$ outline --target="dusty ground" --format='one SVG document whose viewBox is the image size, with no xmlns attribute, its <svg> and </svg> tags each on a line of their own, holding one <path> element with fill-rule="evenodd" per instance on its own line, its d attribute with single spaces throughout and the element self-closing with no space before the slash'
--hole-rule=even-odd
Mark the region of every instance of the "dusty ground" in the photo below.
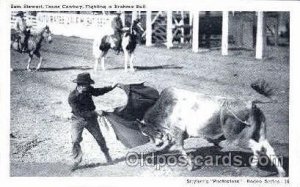
<svg viewBox="0 0 300 187">
<path fill-rule="evenodd" d="M 153 166 L 133 167 L 126 165 L 125 158 L 128 151 L 151 152 L 154 148 L 148 144 L 131 150 L 127 149 L 115 139 L 111 130 L 107 130 L 101 126 L 102 131 L 106 138 L 110 152 L 115 160 L 114 165 L 106 165 L 104 157 L 93 138 L 85 130 L 83 137 L 82 147 L 85 154 L 83 160 L 81 169 L 72 173 L 68 170 L 70 166 L 71 143 L 69 131 L 70 125 L 69 117 L 71 112 L 67 102 L 68 93 L 76 86 L 70 81 L 76 78 L 77 74 L 85 71 L 90 72 L 98 87 L 109 85 L 113 82 L 132 83 L 145 81 L 159 90 L 172 86 L 214 95 L 242 98 L 263 98 L 250 89 L 250 83 L 258 78 L 262 78 L 269 82 L 275 89 L 275 95 L 280 103 L 267 104 L 260 106 L 266 115 L 268 124 L 267 135 L 277 154 L 284 157 L 284 167 L 288 169 L 288 128 L 289 59 L 289 49 L 285 47 L 275 48 L 268 48 L 268 57 L 263 61 L 255 60 L 253 51 L 231 50 L 229 56 L 221 56 L 219 50 L 214 50 L 197 54 L 192 53 L 190 49 L 181 49 L 149 48 L 142 46 L 137 47 L 135 64 L 137 71 L 133 73 L 124 73 L 123 68 L 123 54 L 116 56 L 113 52 L 109 52 L 106 65 L 107 71 L 92 72 L 93 60 L 91 53 L 92 41 L 76 38 L 55 36 L 53 43 L 44 45 L 42 52 L 45 61 L 40 72 L 26 72 L 26 66 L 27 56 L 11 51 L 11 66 L 15 69 L 11 73 L 11 132 L 14 136 L 11 140 L 11 176 L 18 176 L 271 176 L 275 174 L 274 168 L 262 167 L 257 171 L 252 170 L 246 163 L 239 167 L 221 165 L 207 166 L 189 172 L 184 167 L 174 166 L 167 166 L 157 169 Z M 190 139 L 186 141 L 186 148 L 196 148 L 196 151 L 191 151 L 193 155 L 220 154 L 236 154 L 241 155 L 246 159 L 251 155 L 247 152 L 234 151 L 230 152 L 217 150 L 201 139 Z M 126 102 L 126 96 L 122 91 L 117 89 L 101 97 L 94 99 L 98 110 L 109 109 L 122 105 Z M 38 59 L 34 59 L 32 66 L 36 65 Z"/>
</svg>

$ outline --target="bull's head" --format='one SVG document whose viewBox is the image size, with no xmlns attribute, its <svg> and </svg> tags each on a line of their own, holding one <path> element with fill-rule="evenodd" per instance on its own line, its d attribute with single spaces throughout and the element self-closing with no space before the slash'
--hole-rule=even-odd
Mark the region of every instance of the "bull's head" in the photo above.
<svg viewBox="0 0 300 187">
<path fill-rule="evenodd" d="M 162 146 L 164 143 L 164 134 L 160 130 L 156 128 L 151 125 L 147 124 L 143 121 L 137 120 L 136 123 L 139 128 L 140 132 L 144 135 L 148 137 L 149 137 L 150 141 L 156 145 L 158 147 Z"/>
</svg>

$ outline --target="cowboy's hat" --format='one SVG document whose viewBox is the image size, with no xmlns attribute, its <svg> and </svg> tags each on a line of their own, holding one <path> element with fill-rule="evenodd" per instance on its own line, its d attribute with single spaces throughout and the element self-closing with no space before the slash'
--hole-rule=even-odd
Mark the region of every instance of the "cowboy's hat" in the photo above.
<svg viewBox="0 0 300 187">
<path fill-rule="evenodd" d="M 82 73 L 78 74 L 76 79 L 72 81 L 75 83 L 80 84 L 93 84 L 95 83 L 94 80 L 92 80 L 89 73 Z"/>
<path fill-rule="evenodd" d="M 16 15 L 17 16 L 24 16 L 24 12 L 22 11 L 18 11 Z"/>
</svg>

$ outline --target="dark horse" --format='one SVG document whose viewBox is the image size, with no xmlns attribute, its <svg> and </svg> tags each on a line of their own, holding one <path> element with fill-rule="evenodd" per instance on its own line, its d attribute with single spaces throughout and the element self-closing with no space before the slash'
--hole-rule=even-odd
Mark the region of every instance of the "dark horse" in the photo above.
<svg viewBox="0 0 300 187">
<path fill-rule="evenodd" d="M 131 71 L 134 71 L 133 64 L 134 55 L 134 51 L 136 47 L 139 33 L 144 32 L 144 29 L 141 27 L 139 18 L 133 22 L 133 24 L 129 27 L 131 28 L 125 28 L 123 29 L 122 40 L 122 47 L 124 54 L 124 67 L 125 71 L 127 71 L 128 61 L 129 61 Z M 104 35 L 104 36 L 94 40 L 93 47 L 93 52 L 95 59 L 94 69 L 95 73 L 97 70 L 97 68 L 100 58 L 102 70 L 105 70 L 104 63 L 104 59 L 109 49 L 113 49 L 116 48 L 116 43 L 115 39 L 113 35 Z"/>
<path fill-rule="evenodd" d="M 40 53 L 41 46 L 44 39 L 50 43 L 51 43 L 52 39 L 51 36 L 51 32 L 48 26 L 45 26 L 39 31 L 35 34 L 29 36 L 28 41 L 28 46 L 26 51 L 25 52 L 26 54 L 27 52 L 29 56 L 27 68 L 28 71 L 31 71 L 30 66 L 33 56 L 34 55 L 39 58 L 39 62 L 36 68 L 36 70 L 39 70 L 41 66 L 42 61 L 42 57 Z M 14 39 L 12 36 L 11 48 L 18 52 L 22 53 L 20 41 L 20 36 L 16 34 L 14 34 Z"/>
</svg>

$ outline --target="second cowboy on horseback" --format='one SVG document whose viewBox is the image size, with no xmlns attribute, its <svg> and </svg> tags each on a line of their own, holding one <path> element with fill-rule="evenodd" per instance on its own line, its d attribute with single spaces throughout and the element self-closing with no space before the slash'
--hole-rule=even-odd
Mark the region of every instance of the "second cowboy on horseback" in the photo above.
<svg viewBox="0 0 300 187">
<path fill-rule="evenodd" d="M 19 48 L 22 53 L 25 52 L 28 48 L 28 39 L 30 35 L 30 29 L 29 25 L 28 27 L 26 21 L 24 17 L 24 12 L 22 11 L 17 11 L 19 12 L 15 15 L 17 16 L 16 18 L 15 29 L 18 35 Z"/>
<path fill-rule="evenodd" d="M 122 39 L 123 29 L 123 25 L 120 15 L 121 15 L 121 11 L 117 11 L 116 13 L 116 17 L 112 20 L 111 25 L 114 32 L 113 36 L 116 42 L 116 50 L 118 54 L 120 52 L 122 48 L 121 47 Z"/>
</svg>

